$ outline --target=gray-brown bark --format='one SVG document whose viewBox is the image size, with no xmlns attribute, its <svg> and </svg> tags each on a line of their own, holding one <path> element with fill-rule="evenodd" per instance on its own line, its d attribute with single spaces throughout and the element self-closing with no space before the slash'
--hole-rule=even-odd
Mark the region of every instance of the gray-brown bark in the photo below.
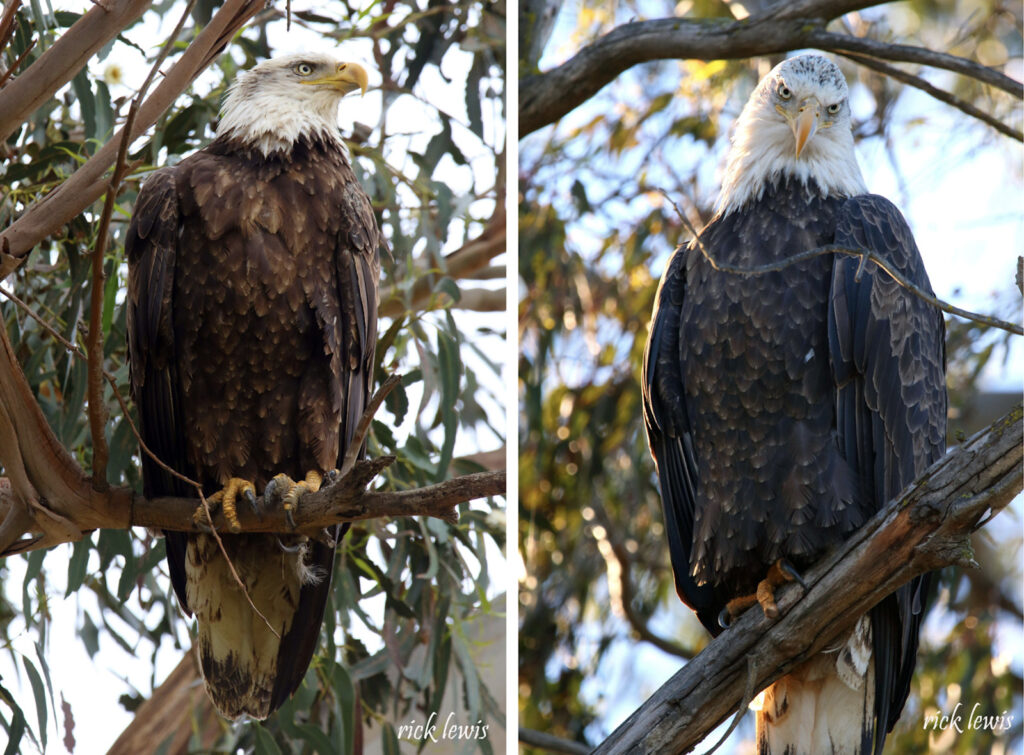
<svg viewBox="0 0 1024 755">
<path fill-rule="evenodd" d="M 1022 408 L 1018 407 L 947 454 L 841 547 L 804 576 L 810 590 L 793 585 L 781 592 L 779 619 L 768 621 L 760 610 L 750 610 L 667 682 L 596 749 L 594 753 L 686 753 L 755 694 L 821 650 L 877 602 L 916 575 L 949 565 L 974 566 L 969 535 L 1020 493 L 1024 479 Z"/>
</svg>

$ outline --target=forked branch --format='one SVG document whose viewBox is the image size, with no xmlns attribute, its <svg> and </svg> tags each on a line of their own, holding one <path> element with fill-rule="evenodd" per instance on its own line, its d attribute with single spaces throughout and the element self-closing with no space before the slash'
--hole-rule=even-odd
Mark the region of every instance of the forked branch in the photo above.
<svg viewBox="0 0 1024 755">
<path fill-rule="evenodd" d="M 5 330 L 0 328 L 0 463 L 9 476 L 0 480 L 0 557 L 79 540 L 86 531 L 99 528 L 118 529 L 139 526 L 180 531 L 203 531 L 193 517 L 200 499 L 188 497 L 144 498 L 125 486 L 98 490 L 52 434 L 17 363 Z M 265 506 L 262 497 L 253 508 L 241 504 L 237 509 L 239 532 L 301 533 L 314 536 L 330 525 L 373 518 L 426 515 L 454 522 L 456 505 L 478 498 L 505 494 L 506 474 L 501 471 L 462 476 L 423 488 L 394 492 L 367 489 L 373 479 L 396 459 L 389 456 L 349 463 L 336 480 L 322 490 L 304 496 L 293 514 L 294 528 L 288 523 L 283 506 Z M 369 403 L 360 426 L 366 427 L 384 397 L 399 381 L 396 377 L 385 382 Z M 212 511 L 214 528 L 226 532 L 228 528 L 219 511 Z"/>
</svg>

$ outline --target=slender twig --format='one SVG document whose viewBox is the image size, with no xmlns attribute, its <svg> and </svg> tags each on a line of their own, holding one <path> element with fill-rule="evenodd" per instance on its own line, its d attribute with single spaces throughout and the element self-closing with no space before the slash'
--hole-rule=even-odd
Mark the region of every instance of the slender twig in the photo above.
<svg viewBox="0 0 1024 755">
<path fill-rule="evenodd" d="M 202 507 L 206 515 L 210 531 L 215 540 L 224 559 L 236 582 L 240 587 L 247 601 L 253 610 L 264 622 L 272 634 L 280 640 L 281 636 L 261 611 L 255 605 L 246 586 L 243 582 L 226 550 L 222 540 L 214 525 L 208 502 L 201 488 L 197 486 Z"/>
<path fill-rule="evenodd" d="M 968 59 L 950 54 L 908 45 L 902 45 L 827 31 L 823 29 L 814 29 L 809 32 L 804 41 L 809 46 L 838 53 L 853 52 L 887 60 L 920 64 L 952 71 L 1005 91 L 1018 99 L 1024 98 L 1024 84 L 994 69 Z"/>
<path fill-rule="evenodd" d="M 747 276 L 753 276 L 780 271 L 790 266 L 816 257 L 832 254 L 860 257 L 861 263 L 857 273 L 858 279 L 867 262 L 871 262 L 888 275 L 898 284 L 918 297 L 943 311 L 956 316 L 1018 335 L 1024 335 L 1024 327 L 992 316 L 979 314 L 954 306 L 928 293 L 906 279 L 903 275 L 889 267 L 889 262 L 872 251 L 864 249 L 857 249 L 835 244 L 826 245 L 789 256 L 772 263 L 746 268 L 729 265 L 717 262 L 707 249 L 693 225 L 672 199 L 664 190 L 659 190 L 672 205 L 683 223 L 693 235 L 696 245 L 713 269 L 719 272 Z"/>
<path fill-rule="evenodd" d="M 373 418 L 383 401 L 402 380 L 402 375 L 394 374 L 387 378 L 374 394 L 365 408 L 346 451 L 340 471 L 341 475 L 345 476 L 353 467 L 360 453 Z"/>
<path fill-rule="evenodd" d="M 921 77 L 908 73 L 868 56 L 857 53 L 838 51 L 838 54 L 866 67 L 921 90 L 936 99 L 960 110 L 966 114 L 987 124 L 1001 133 L 1019 141 L 1024 141 L 1024 133 L 1014 129 L 966 101 L 933 85 Z"/>
<path fill-rule="evenodd" d="M 21 4 L 21 0 L 9 0 L 5 5 L 2 17 L 0 17 L 0 48 L 5 48 L 13 34 L 14 24 L 16 14 L 19 9 Z M 12 69 L 16 67 L 12 65 Z"/>
<path fill-rule="evenodd" d="M 101 372 L 110 385 L 114 396 L 122 409 L 123 417 L 128 423 L 130 428 L 142 451 L 164 470 L 192 487 L 200 488 L 199 483 L 176 471 L 160 459 L 148 446 L 142 438 L 140 433 L 133 421 L 128 406 L 117 385 L 116 377 L 104 368 Z M 52 337 L 74 356 L 87 361 L 87 355 L 79 346 L 70 342 L 49 323 L 37 314 L 28 304 L 13 293 L 0 286 L 0 294 L 9 299 L 25 313 L 34 320 Z"/>
<path fill-rule="evenodd" d="M 609 585 L 609 597 L 614 608 L 621 613 L 641 639 L 669 654 L 688 660 L 692 658 L 694 654 L 681 646 L 654 633 L 634 606 L 634 590 L 631 576 L 632 560 L 628 551 L 619 539 L 612 534 L 615 528 L 610 517 L 601 505 L 594 503 L 598 518 L 602 525 L 603 534 L 600 538 L 596 529 L 592 533 L 597 541 L 599 552 L 605 561 Z"/>
<path fill-rule="evenodd" d="M 124 161 L 128 139 L 124 138 L 119 152 L 115 169 L 111 177 L 109 187 L 99 223 L 97 243 L 92 255 L 92 284 L 90 300 L 89 330 L 87 336 L 87 369 L 88 415 L 93 450 L 92 467 L 92 484 L 94 489 L 102 492 L 108 488 L 107 469 L 109 450 L 105 436 L 105 428 L 109 415 L 102 394 L 103 351 L 102 320 L 105 288 L 103 266 L 114 203 L 123 175 Z"/>
<path fill-rule="evenodd" d="M 3 87 L 19 68 L 36 44 L 36 40 L 34 38 L 21 54 L 3 74 L 0 78 L 0 87 Z"/>
<path fill-rule="evenodd" d="M 179 33 L 190 14 L 196 0 L 189 0 L 167 42 L 163 45 L 144 82 L 132 101 L 124 126 L 99 223 L 96 244 L 92 259 L 92 283 L 87 354 L 88 415 L 93 449 L 92 470 L 92 484 L 94 489 L 102 492 L 108 488 L 107 469 L 109 450 L 105 436 L 108 413 L 102 394 L 103 352 L 102 320 L 105 288 L 103 266 L 109 235 L 109 228 L 117 195 L 127 171 L 127 158 L 136 116 L 147 91 L 160 67 L 173 47 Z"/>
</svg>

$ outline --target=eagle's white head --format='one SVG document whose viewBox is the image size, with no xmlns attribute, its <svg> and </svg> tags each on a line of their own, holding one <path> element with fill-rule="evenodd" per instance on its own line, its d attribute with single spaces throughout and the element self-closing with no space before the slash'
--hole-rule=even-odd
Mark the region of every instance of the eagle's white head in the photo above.
<svg viewBox="0 0 1024 755">
<path fill-rule="evenodd" d="M 847 82 L 836 64 L 821 55 L 807 54 L 785 60 L 774 68 L 755 88 L 737 121 L 717 209 L 721 213 L 726 214 L 761 196 L 765 186 L 786 175 L 807 183 L 813 179 L 825 195 L 853 196 L 865 193 L 866 188 L 855 156 Z"/>
<path fill-rule="evenodd" d="M 281 150 L 289 151 L 300 136 L 321 134 L 331 139 L 338 139 L 337 110 L 341 97 L 357 89 L 365 93 L 368 80 L 366 69 L 357 64 L 337 61 L 329 55 L 317 53 L 301 53 L 267 60 L 239 74 L 229 90 L 222 109 L 218 138 L 234 138 L 258 149 L 265 155 Z"/>
</svg>

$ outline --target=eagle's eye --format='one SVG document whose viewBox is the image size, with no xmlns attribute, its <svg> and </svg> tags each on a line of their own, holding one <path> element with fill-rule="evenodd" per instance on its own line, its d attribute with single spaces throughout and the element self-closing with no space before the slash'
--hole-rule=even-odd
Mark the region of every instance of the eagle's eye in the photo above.
<svg viewBox="0 0 1024 755">
<path fill-rule="evenodd" d="M 840 109 L 840 103 L 832 103 L 827 108 L 827 112 L 833 115 L 838 113 Z"/>
<path fill-rule="evenodd" d="M 294 71 L 301 76 L 309 76 L 313 71 L 313 66 L 308 63 L 303 62 L 298 64 L 294 67 Z"/>
<path fill-rule="evenodd" d="M 784 100 L 788 100 L 792 97 L 792 93 L 790 89 L 784 84 L 780 84 L 777 90 L 777 93 L 780 98 Z"/>
</svg>

